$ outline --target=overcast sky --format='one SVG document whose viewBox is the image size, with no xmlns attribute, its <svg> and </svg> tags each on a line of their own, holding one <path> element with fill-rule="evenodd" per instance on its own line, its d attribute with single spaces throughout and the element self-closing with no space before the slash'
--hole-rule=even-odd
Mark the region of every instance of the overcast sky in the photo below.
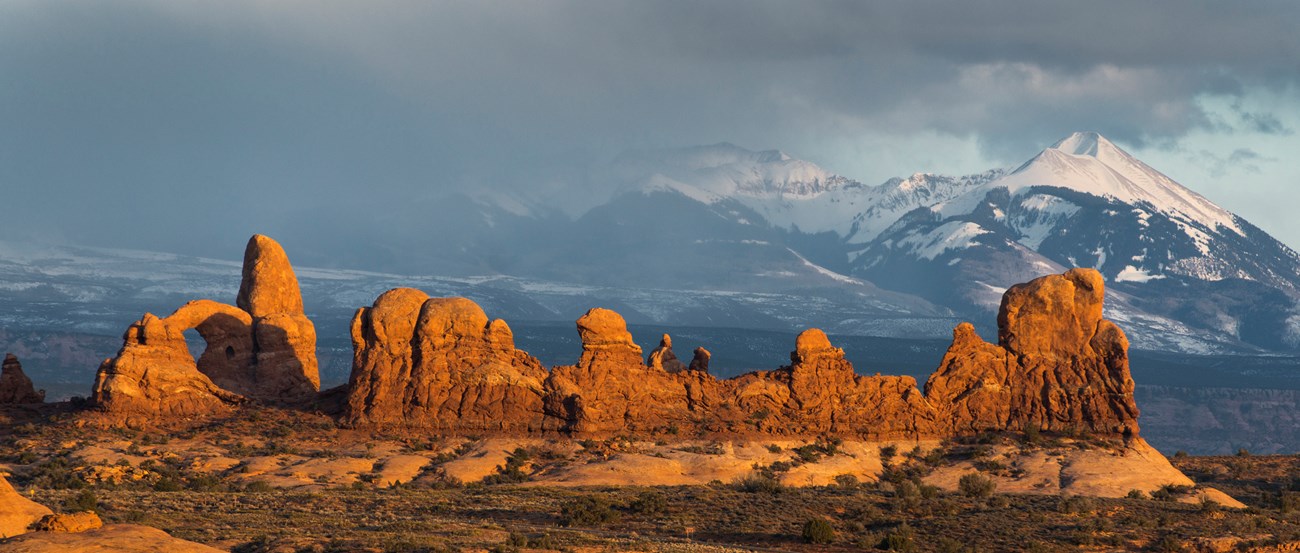
<svg viewBox="0 0 1300 553">
<path fill-rule="evenodd" d="M 200 252 L 241 250 L 244 239 L 286 217 L 435 196 L 444 190 L 489 187 L 549 191 L 583 179 L 589 167 L 627 149 L 732 142 L 752 149 L 781 149 L 868 184 L 915 172 L 966 173 L 1019 163 L 1074 130 L 1097 130 L 1157 168 L 1296 247 L 1300 241 L 1300 2 L 1133 1 L 1048 3 L 1036 1 L 734 2 L 437 2 L 246 0 L 67 1 L 0 0 L 0 184 L 4 239 L 43 237 L 81 243 Z"/>
</svg>

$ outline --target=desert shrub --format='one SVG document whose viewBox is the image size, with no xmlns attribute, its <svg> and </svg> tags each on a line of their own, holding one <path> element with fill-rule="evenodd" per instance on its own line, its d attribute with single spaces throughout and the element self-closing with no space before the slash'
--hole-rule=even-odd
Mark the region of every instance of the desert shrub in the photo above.
<svg viewBox="0 0 1300 553">
<path fill-rule="evenodd" d="M 268 482 L 261 480 L 254 480 L 247 483 L 244 487 L 244 492 L 258 493 L 269 492 L 274 489 Z"/>
<path fill-rule="evenodd" d="M 69 513 L 73 512 L 90 511 L 99 513 L 100 509 L 97 496 L 91 489 L 83 489 L 81 492 L 68 498 L 62 505 L 64 511 Z"/>
<path fill-rule="evenodd" d="M 176 492 L 182 490 L 183 487 L 180 481 L 171 477 L 164 477 L 156 481 L 152 487 L 155 492 Z"/>
<path fill-rule="evenodd" d="M 889 445 L 880 447 L 880 456 L 883 464 L 887 466 L 891 463 L 892 459 L 897 455 L 897 447 L 894 445 Z"/>
<path fill-rule="evenodd" d="M 1184 547 L 1180 541 L 1171 535 L 1166 534 L 1151 545 L 1151 550 L 1162 553 L 1176 553 L 1185 551 Z"/>
<path fill-rule="evenodd" d="M 917 486 L 918 492 L 921 498 L 929 500 L 930 499 L 934 499 L 938 497 L 940 490 L 937 486 L 926 484 L 921 484 Z"/>
<path fill-rule="evenodd" d="M 991 496 L 996 488 L 996 484 L 988 477 L 975 473 L 970 473 L 962 476 L 959 480 L 958 485 L 959 492 L 968 497 L 979 498 Z"/>
<path fill-rule="evenodd" d="M 779 445 L 775 444 L 770 444 L 765 447 L 771 453 L 778 454 L 783 452 L 783 448 Z"/>
<path fill-rule="evenodd" d="M 80 489 L 88 487 L 86 482 L 76 476 L 66 458 L 59 456 L 38 465 L 30 472 L 29 481 L 30 485 L 42 488 L 55 489 Z"/>
<path fill-rule="evenodd" d="M 834 477 L 834 481 L 837 486 L 844 488 L 856 488 L 859 484 L 859 480 L 854 474 L 838 474 Z"/>
<path fill-rule="evenodd" d="M 516 448 L 507 458 L 505 465 L 496 467 L 497 473 L 486 477 L 481 481 L 485 484 L 504 484 L 524 482 L 532 478 L 522 470 L 522 469 L 532 456 L 530 452 L 524 448 Z"/>
<path fill-rule="evenodd" d="M 606 499 L 595 496 L 580 496 L 566 501 L 561 504 L 560 517 L 562 526 L 596 526 L 614 522 L 620 518 L 618 513 Z"/>
<path fill-rule="evenodd" d="M 1146 493 L 1140 490 L 1136 489 L 1130 489 L 1126 495 L 1127 498 L 1132 499 L 1146 499 L 1147 497 Z"/>
<path fill-rule="evenodd" d="M 1076 495 L 1074 496 L 1062 497 L 1058 503 L 1058 511 L 1062 513 L 1090 513 L 1096 510 L 1096 503 L 1090 498 Z"/>
<path fill-rule="evenodd" d="M 894 496 L 900 498 L 912 498 L 919 497 L 920 493 L 919 487 L 912 480 L 902 480 L 894 483 Z"/>
<path fill-rule="evenodd" d="M 1174 501 L 1180 496 L 1184 495 L 1192 490 L 1192 486 L 1171 484 L 1165 484 L 1150 494 L 1152 499 L 1163 501 Z"/>
<path fill-rule="evenodd" d="M 636 497 L 628 506 L 629 510 L 635 513 L 650 515 L 661 513 L 667 509 L 667 502 L 662 494 L 655 492 L 644 492 Z"/>
<path fill-rule="evenodd" d="M 1248 450 L 1244 448 L 1240 448 L 1235 454 L 1239 457 L 1249 457 L 1252 455 L 1251 454 Z"/>
<path fill-rule="evenodd" d="M 835 538 L 835 532 L 830 522 L 823 518 L 818 517 L 808 520 L 805 524 L 802 531 L 802 537 L 806 543 L 815 544 L 825 544 L 832 543 Z"/>
<path fill-rule="evenodd" d="M 936 550 L 940 553 L 961 553 L 964 548 L 964 544 L 959 540 L 947 537 L 940 537 L 935 543 Z"/>
<path fill-rule="evenodd" d="M 1025 426 L 1023 431 L 1024 443 L 1031 445 L 1038 445 L 1042 443 L 1041 433 L 1038 426 L 1036 424 L 1030 423 Z"/>
<path fill-rule="evenodd" d="M 914 530 L 908 525 L 904 523 L 888 533 L 878 547 L 880 549 L 910 553 L 918 550 L 914 537 Z"/>
<path fill-rule="evenodd" d="M 778 480 L 761 474 L 751 474 L 733 481 L 732 487 L 737 490 L 749 493 L 768 493 L 775 494 L 783 491 L 784 487 Z"/>
<path fill-rule="evenodd" d="M 1277 500 L 1278 509 L 1284 513 L 1300 511 L 1300 493 L 1283 491 L 1279 493 Z"/>
</svg>

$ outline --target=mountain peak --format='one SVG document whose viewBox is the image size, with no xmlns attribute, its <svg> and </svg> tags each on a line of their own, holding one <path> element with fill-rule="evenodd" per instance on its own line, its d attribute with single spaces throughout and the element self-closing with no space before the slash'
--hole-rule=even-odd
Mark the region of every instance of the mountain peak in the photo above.
<svg viewBox="0 0 1300 553">
<path fill-rule="evenodd" d="M 1067 154 L 1097 157 L 1120 149 L 1103 136 L 1096 132 L 1086 131 L 1088 132 L 1075 132 L 1054 144 L 1051 148 Z"/>
</svg>

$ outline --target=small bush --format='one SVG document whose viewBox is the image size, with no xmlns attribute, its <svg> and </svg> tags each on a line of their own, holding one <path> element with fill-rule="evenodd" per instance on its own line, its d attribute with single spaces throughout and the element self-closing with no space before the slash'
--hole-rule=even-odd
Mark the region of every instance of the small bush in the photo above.
<svg viewBox="0 0 1300 553">
<path fill-rule="evenodd" d="M 917 546 L 914 539 L 914 532 L 911 527 L 904 523 L 885 536 L 878 548 L 890 551 L 896 551 L 910 553 L 917 551 Z"/>
<path fill-rule="evenodd" d="M 886 466 L 890 465 L 892 460 L 897 454 L 897 447 L 894 445 L 889 445 L 880 447 L 880 456 L 883 464 Z"/>
<path fill-rule="evenodd" d="M 99 513 L 100 509 L 97 496 L 91 489 L 84 489 L 75 495 L 68 498 L 63 504 L 64 511 L 69 513 L 76 512 L 89 511 Z"/>
<path fill-rule="evenodd" d="M 1150 494 L 1152 499 L 1163 501 L 1176 501 L 1178 497 L 1187 494 L 1192 490 L 1192 486 L 1171 484 L 1165 484 Z"/>
<path fill-rule="evenodd" d="M 1181 542 L 1177 539 L 1170 535 L 1166 535 L 1152 544 L 1152 550 L 1157 552 L 1166 553 L 1178 553 L 1185 550 Z"/>
<path fill-rule="evenodd" d="M 856 488 L 859 484 L 859 480 L 854 474 L 838 474 L 834 477 L 834 481 L 837 486 L 844 488 Z"/>
<path fill-rule="evenodd" d="M 808 520 L 803 527 L 802 536 L 806 543 L 815 544 L 825 544 L 832 543 L 835 538 L 835 532 L 829 521 L 821 517 Z"/>
<path fill-rule="evenodd" d="M 1136 489 L 1130 489 L 1126 495 L 1127 498 L 1132 499 L 1146 499 L 1147 497 L 1146 493 L 1140 490 Z"/>
<path fill-rule="evenodd" d="M 618 513 L 605 498 L 594 496 L 581 496 L 566 501 L 561 504 L 560 519 L 563 526 L 596 526 L 615 522 L 620 518 Z"/>
<path fill-rule="evenodd" d="M 988 477 L 975 473 L 970 473 L 962 476 L 959 480 L 958 485 L 959 492 L 968 497 L 979 498 L 988 497 L 992 495 L 996 488 L 996 484 Z"/>
<path fill-rule="evenodd" d="M 784 486 L 776 479 L 759 474 L 752 474 L 734 481 L 732 487 L 740 491 L 751 493 L 768 493 L 775 494 L 783 491 Z"/>
<path fill-rule="evenodd" d="M 635 513 L 649 515 L 659 514 L 667 509 L 667 502 L 662 494 L 655 492 L 646 492 L 641 494 L 628 505 L 629 510 Z"/>
</svg>

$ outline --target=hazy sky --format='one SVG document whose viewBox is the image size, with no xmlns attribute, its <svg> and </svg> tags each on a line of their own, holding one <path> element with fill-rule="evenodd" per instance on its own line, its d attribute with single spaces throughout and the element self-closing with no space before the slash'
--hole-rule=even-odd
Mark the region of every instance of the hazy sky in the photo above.
<svg viewBox="0 0 1300 553">
<path fill-rule="evenodd" d="M 1300 2 L 1102 1 L 1055 3 L 988 0 L 943 2 L 615 2 L 456 2 L 187 0 L 117 1 L 0 0 L 0 181 L 5 238 L 44 236 L 76 242 L 203 252 L 239 252 L 248 234 L 274 226 L 279 219 L 435 196 L 445 190 L 487 187 L 550 191 L 584 179 L 590 166 L 629 149 L 730 142 L 754 149 L 778 148 L 869 184 L 916 172 L 964 173 L 1019 163 L 1073 130 L 1097 130 L 1157 168 L 1295 246 L 1300 246 L 1300 23 Z"/>
</svg>

